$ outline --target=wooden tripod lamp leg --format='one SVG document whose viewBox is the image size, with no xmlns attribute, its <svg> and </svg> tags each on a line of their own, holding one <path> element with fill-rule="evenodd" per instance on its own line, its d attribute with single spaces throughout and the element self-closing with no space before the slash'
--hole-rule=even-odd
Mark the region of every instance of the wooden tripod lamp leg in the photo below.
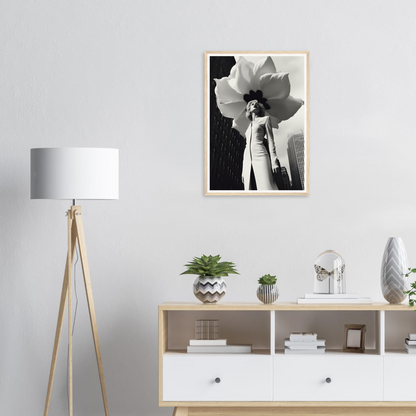
<svg viewBox="0 0 416 416">
<path fill-rule="evenodd" d="M 75 207 L 74 218 L 76 224 L 78 241 L 83 272 L 88 305 L 92 330 L 95 348 L 98 369 L 101 386 L 104 407 L 106 416 L 109 416 L 109 412 L 108 408 L 107 399 L 102 362 L 96 319 L 95 311 L 92 292 L 90 275 L 85 242 L 85 238 L 81 213 L 81 207 Z"/>
<path fill-rule="evenodd" d="M 72 260 L 74 255 L 76 234 L 76 225 L 74 221 L 72 224 L 71 240 L 70 238 L 71 244 L 68 248 L 71 252 L 71 256 L 68 255 L 66 263 L 61 296 L 59 310 L 54 343 L 48 385 L 44 411 L 44 416 L 48 415 L 49 408 L 52 388 L 56 366 L 57 357 L 59 348 L 60 338 L 62 329 L 64 313 L 68 291 L 68 270 L 72 269 Z M 67 262 L 71 258 L 71 263 Z M 68 211 L 68 216 L 70 215 L 70 211 Z"/>
<path fill-rule="evenodd" d="M 72 331 L 72 266 L 73 262 L 72 249 L 71 222 L 71 218 L 68 214 L 68 247 L 69 245 L 67 262 L 68 266 L 67 268 L 68 284 L 68 385 L 69 407 L 69 416 L 73 416 L 73 371 L 72 358 L 73 354 Z"/>
</svg>

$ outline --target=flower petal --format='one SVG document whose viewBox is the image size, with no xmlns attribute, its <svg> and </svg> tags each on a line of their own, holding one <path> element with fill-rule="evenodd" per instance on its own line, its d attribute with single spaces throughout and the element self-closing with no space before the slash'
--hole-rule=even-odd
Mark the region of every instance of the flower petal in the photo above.
<svg viewBox="0 0 416 416">
<path fill-rule="evenodd" d="M 235 118 L 244 110 L 245 113 L 246 103 L 243 101 L 223 101 L 217 98 L 217 104 L 218 108 L 223 116 L 229 118 Z"/>
<path fill-rule="evenodd" d="M 303 100 L 295 98 L 289 95 L 288 98 L 284 100 L 273 99 L 269 99 L 267 102 L 271 107 L 267 112 L 274 117 L 281 120 L 281 121 L 286 120 L 292 117 L 300 108 L 304 104 Z"/>
<path fill-rule="evenodd" d="M 254 63 L 251 62 L 246 60 L 243 56 L 238 56 L 234 58 L 236 59 L 237 64 L 240 60 L 242 64 L 244 61 L 244 65 L 248 65 L 253 71 L 254 67 Z M 236 66 L 235 64 L 230 71 L 230 76 L 235 76 Z"/>
<path fill-rule="evenodd" d="M 245 138 L 245 134 L 250 124 L 250 122 L 246 116 L 245 113 L 245 107 L 244 110 L 234 119 L 231 127 L 235 129 Z"/>
<path fill-rule="evenodd" d="M 229 77 L 224 77 L 220 79 L 213 79 L 216 83 L 215 92 L 217 99 L 221 100 L 222 101 L 244 101 L 243 98 L 242 94 L 234 90 L 229 84 Z"/>
<path fill-rule="evenodd" d="M 247 93 L 250 89 L 251 81 L 253 77 L 253 71 L 252 67 L 246 59 L 241 57 L 231 70 L 230 76 L 228 78 L 229 85 L 236 91 L 242 94 Z"/>
<path fill-rule="evenodd" d="M 263 92 L 263 96 L 269 100 L 275 98 L 282 100 L 286 99 L 290 93 L 290 89 L 289 74 L 287 73 L 277 72 L 279 73 L 271 73 L 265 74 L 260 77 L 260 88 Z"/>
<path fill-rule="evenodd" d="M 268 73 L 277 73 L 276 68 L 270 56 L 267 57 L 261 60 L 256 63 L 253 70 L 254 77 L 258 83 L 259 81 L 261 76 Z"/>
</svg>

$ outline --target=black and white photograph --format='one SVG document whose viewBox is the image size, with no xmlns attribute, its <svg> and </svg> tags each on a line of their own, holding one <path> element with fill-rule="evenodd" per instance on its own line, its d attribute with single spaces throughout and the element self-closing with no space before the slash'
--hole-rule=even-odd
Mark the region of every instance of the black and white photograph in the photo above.
<svg viewBox="0 0 416 416">
<path fill-rule="evenodd" d="M 206 113 L 205 154 L 205 195 L 309 195 L 309 128 L 308 123 L 309 105 L 308 82 L 308 52 L 205 52 L 205 109 Z"/>
</svg>

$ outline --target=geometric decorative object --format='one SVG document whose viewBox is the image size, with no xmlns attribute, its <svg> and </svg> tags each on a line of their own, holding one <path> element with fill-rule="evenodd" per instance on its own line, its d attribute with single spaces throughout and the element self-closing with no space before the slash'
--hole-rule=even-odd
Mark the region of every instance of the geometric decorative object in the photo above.
<svg viewBox="0 0 416 416">
<path fill-rule="evenodd" d="M 193 286 L 193 290 L 194 294 L 201 302 L 211 304 L 218 302 L 226 293 L 226 284 L 223 277 L 201 276 L 194 281 Z"/>
<path fill-rule="evenodd" d="M 382 294 L 387 301 L 392 304 L 398 304 L 404 301 L 407 296 L 404 291 L 408 290 L 408 282 L 405 275 L 408 271 L 408 262 L 407 253 L 403 241 L 400 237 L 390 237 L 387 242 L 382 260 L 381 273 L 380 277 Z"/>
<path fill-rule="evenodd" d="M 220 338 L 220 333 L 219 320 L 206 320 L 203 319 L 195 321 L 195 340 L 216 340 Z"/>
<path fill-rule="evenodd" d="M 86 148 L 39 148 L 31 150 L 31 199 L 72 199 L 73 204 L 67 212 L 68 249 L 57 323 L 44 412 L 44 416 L 48 414 L 55 371 L 66 302 L 68 299 L 68 383 L 69 415 L 73 416 L 73 382 L 72 359 L 73 348 L 72 331 L 72 271 L 74 254 L 77 243 L 79 249 L 89 311 L 105 414 L 109 415 L 104 377 L 96 319 L 86 247 L 81 207 L 76 205 L 75 199 L 118 199 L 119 165 L 118 149 Z"/>
<path fill-rule="evenodd" d="M 346 293 L 346 282 L 345 263 L 343 259 L 339 254 L 332 250 L 327 250 L 318 256 L 314 264 L 315 277 L 314 280 L 314 293 L 319 294 L 342 294 Z"/>
<path fill-rule="evenodd" d="M 259 300 L 265 304 L 270 304 L 274 302 L 278 299 L 279 294 L 278 289 L 276 285 L 259 285 L 259 286 L 257 290 L 257 296 Z"/>
<path fill-rule="evenodd" d="M 365 341 L 366 325 L 358 324 L 345 324 L 344 329 L 344 333 L 343 352 L 347 352 L 364 353 L 365 351 Z"/>
</svg>

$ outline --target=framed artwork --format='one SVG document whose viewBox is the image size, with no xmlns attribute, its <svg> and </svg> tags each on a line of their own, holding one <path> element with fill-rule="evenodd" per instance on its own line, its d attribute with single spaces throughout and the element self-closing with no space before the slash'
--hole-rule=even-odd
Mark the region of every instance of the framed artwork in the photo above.
<svg viewBox="0 0 416 416">
<path fill-rule="evenodd" d="M 344 336 L 343 351 L 346 352 L 365 353 L 365 340 L 366 326 L 359 324 L 346 324 L 344 327 Z"/>
<path fill-rule="evenodd" d="M 308 52 L 205 52 L 205 195 L 309 195 L 309 57 Z"/>
</svg>

